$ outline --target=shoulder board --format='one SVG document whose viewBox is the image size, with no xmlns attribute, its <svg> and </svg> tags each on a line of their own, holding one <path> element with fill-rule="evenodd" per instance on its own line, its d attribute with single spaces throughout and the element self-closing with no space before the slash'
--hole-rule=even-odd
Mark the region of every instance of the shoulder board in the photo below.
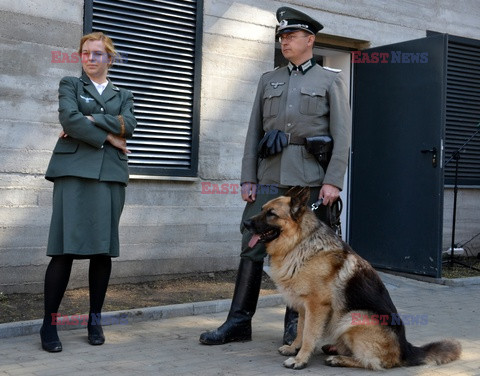
<svg viewBox="0 0 480 376">
<path fill-rule="evenodd" d="M 324 69 L 330 71 L 337 73 L 341 72 L 341 69 L 337 69 L 329 67 L 323 66 Z"/>
<path fill-rule="evenodd" d="M 272 73 L 284 67 L 276 66 L 274 69 L 263 73 L 262 76 L 266 75 L 270 73 Z M 286 66 L 285 67 L 286 69 Z"/>
</svg>

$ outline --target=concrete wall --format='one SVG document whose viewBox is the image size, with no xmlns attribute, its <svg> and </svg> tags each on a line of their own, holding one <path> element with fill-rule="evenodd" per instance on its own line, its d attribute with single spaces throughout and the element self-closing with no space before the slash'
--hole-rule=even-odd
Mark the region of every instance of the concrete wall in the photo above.
<svg viewBox="0 0 480 376">
<path fill-rule="evenodd" d="M 257 83 L 262 72 L 273 68 L 273 37 L 275 22 L 274 12 L 278 6 L 289 5 L 310 13 L 325 25 L 324 32 L 332 35 L 368 40 L 374 46 L 423 37 L 427 29 L 480 39 L 479 3 L 475 1 L 420 0 L 414 3 L 372 0 L 350 2 L 329 0 L 311 0 L 282 2 L 267 0 L 251 1 L 205 0 L 202 69 L 199 180 L 191 181 L 154 180 L 132 180 L 127 190 L 127 202 L 121 224 L 121 257 L 114 262 L 112 282 L 145 280 L 162 274 L 235 269 L 238 261 L 240 235 L 238 230 L 243 204 L 238 194 L 216 195 L 202 195 L 201 182 L 238 183 L 246 127 Z M 57 118 L 57 84 L 62 75 L 79 75 L 80 67 L 73 64 L 52 64 L 50 51 L 74 52 L 81 34 L 83 19 L 83 0 L 21 1 L 0 0 L 0 292 L 41 291 L 45 269 L 49 259 L 45 254 L 51 207 L 52 184 L 44 180 L 43 176 L 60 128 Z M 85 285 L 87 262 L 78 260 L 75 264 L 70 287 Z M 478 211 L 471 211 L 463 227 L 458 228 L 459 238 L 467 238 L 475 230 L 469 227 L 475 218 L 478 224 Z M 465 211 L 470 202 L 477 202 L 479 191 L 468 191 L 469 200 L 460 201 Z"/>
<path fill-rule="evenodd" d="M 59 131 L 57 110 L 58 106 L 57 93 L 59 78 L 66 75 L 78 74 L 78 67 L 71 64 L 51 64 L 51 50 L 60 50 L 73 53 L 82 34 L 83 7 L 81 1 L 60 0 L 51 2 L 37 1 L 13 2 L 1 0 L 0 5 L 0 198 L 0 291 L 4 292 L 34 290 L 39 292 L 48 259 L 45 255 L 46 240 L 51 212 L 51 201 L 52 185 L 45 180 L 43 176 Z"/>
</svg>

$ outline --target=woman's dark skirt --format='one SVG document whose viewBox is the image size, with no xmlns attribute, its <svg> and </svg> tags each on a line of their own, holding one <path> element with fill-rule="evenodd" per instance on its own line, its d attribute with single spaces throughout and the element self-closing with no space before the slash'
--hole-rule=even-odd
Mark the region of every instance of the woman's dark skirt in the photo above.
<svg viewBox="0 0 480 376">
<path fill-rule="evenodd" d="M 112 257 L 119 257 L 119 223 L 125 200 L 125 184 L 115 182 L 104 182 L 96 180 L 73 177 L 55 178 L 53 196 L 53 209 L 47 249 L 47 256 L 53 256 L 69 254 L 79 258 L 83 258 L 95 255 L 104 255 Z"/>
</svg>

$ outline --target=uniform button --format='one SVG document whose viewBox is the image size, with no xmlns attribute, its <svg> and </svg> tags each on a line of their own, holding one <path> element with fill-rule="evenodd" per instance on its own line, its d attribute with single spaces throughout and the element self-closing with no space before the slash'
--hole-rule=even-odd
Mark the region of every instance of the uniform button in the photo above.
<svg viewBox="0 0 480 376">
<path fill-rule="evenodd" d="M 290 104 L 289 107 L 290 109 L 292 106 L 292 104 Z"/>
<path fill-rule="evenodd" d="M 102 113 L 104 110 L 104 108 L 101 108 Z"/>
<path fill-rule="evenodd" d="M 288 122 L 287 127 L 291 127 L 292 125 L 293 124 L 289 123 Z"/>
<path fill-rule="evenodd" d="M 313 92 L 312 95 L 315 95 L 315 92 Z"/>
</svg>

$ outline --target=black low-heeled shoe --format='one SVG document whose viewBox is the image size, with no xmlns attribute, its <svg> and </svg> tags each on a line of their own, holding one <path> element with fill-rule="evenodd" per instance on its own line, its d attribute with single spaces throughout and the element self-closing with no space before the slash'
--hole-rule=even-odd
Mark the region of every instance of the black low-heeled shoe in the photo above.
<svg viewBox="0 0 480 376">
<path fill-rule="evenodd" d="M 101 325 L 91 325 L 93 326 L 88 326 L 88 342 L 89 344 L 94 346 L 103 345 L 105 341 L 105 337 L 103 333 L 103 329 L 102 329 Z"/>
<path fill-rule="evenodd" d="M 46 338 L 45 329 L 43 325 L 41 326 L 40 333 L 42 349 L 48 352 L 61 352 L 62 350 L 62 345 L 60 341 L 61 340 L 55 340 L 47 341 Z"/>
</svg>

